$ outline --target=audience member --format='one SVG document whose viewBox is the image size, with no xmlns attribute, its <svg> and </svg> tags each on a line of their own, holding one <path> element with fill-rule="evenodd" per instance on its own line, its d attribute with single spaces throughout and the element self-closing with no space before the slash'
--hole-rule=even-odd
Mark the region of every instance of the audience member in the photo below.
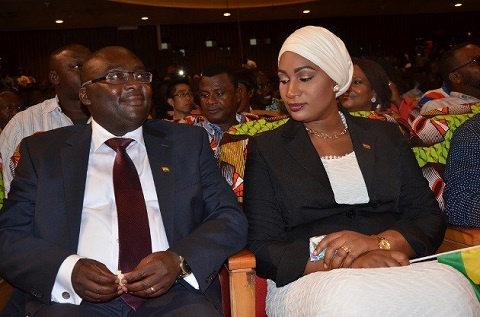
<svg viewBox="0 0 480 317">
<path fill-rule="evenodd" d="M 358 111 L 370 111 L 374 110 L 378 112 L 383 112 L 391 107 L 390 100 L 392 96 L 392 93 L 389 87 L 389 79 L 382 67 L 373 61 L 366 59 L 353 58 L 353 77 L 350 86 L 346 92 L 339 97 L 340 102 L 349 112 Z"/>
<path fill-rule="evenodd" d="M 231 126 L 248 121 L 248 118 L 244 115 L 237 113 L 238 106 L 240 99 L 240 93 L 238 89 L 238 83 L 233 70 L 229 66 L 223 65 L 213 65 L 208 67 L 202 74 L 199 84 L 199 95 L 201 111 L 204 117 L 203 120 L 199 119 L 195 124 L 204 128 L 208 132 L 211 147 L 214 152 L 214 156 L 218 160 L 222 139 L 225 133 Z"/>
<path fill-rule="evenodd" d="M 242 248 L 246 243 L 247 223 L 244 215 L 238 207 L 232 192 L 220 175 L 210 150 L 206 133 L 199 128 L 162 121 L 146 121 L 151 105 L 151 73 L 146 71 L 143 64 L 133 53 L 122 47 L 106 47 L 94 53 L 85 63 L 81 73 L 82 84 L 80 98 L 92 115 L 92 123 L 66 127 L 28 137 L 21 144 L 22 155 L 9 197 L 0 215 L 0 275 L 12 284 L 25 300 L 25 311 L 22 315 L 41 317 L 48 316 L 221 316 L 222 307 L 218 273 L 227 257 Z"/>
<path fill-rule="evenodd" d="M 178 122 L 184 119 L 185 117 L 190 115 L 192 111 L 195 107 L 194 99 L 194 95 L 189 83 L 188 79 L 178 79 L 171 82 L 168 86 L 166 91 L 167 103 L 173 108 L 173 112 L 172 121 Z"/>
<path fill-rule="evenodd" d="M 0 133 L 11 119 L 15 115 L 19 112 L 25 110 L 25 107 L 22 99 L 18 95 L 17 93 L 9 89 L 0 90 Z"/>
<path fill-rule="evenodd" d="M 257 84 L 257 88 L 256 93 L 252 99 L 252 108 L 262 110 L 275 111 L 280 112 L 284 107 L 279 99 L 275 97 L 275 92 L 278 86 L 278 78 L 264 71 L 257 71 L 256 74 Z"/>
<path fill-rule="evenodd" d="M 446 84 L 446 85 L 433 91 L 427 91 L 419 102 L 421 109 L 420 113 L 422 114 L 435 109 L 447 107 L 454 105 L 480 101 L 480 73 L 479 69 L 480 59 L 480 47 L 472 44 L 461 44 L 450 48 L 442 57 L 440 64 L 440 73 Z"/>
<path fill-rule="evenodd" d="M 448 315 L 480 308 L 474 292 L 467 279 L 454 269 L 439 263 L 430 262 L 408 266 L 410 258 L 433 254 L 441 244 L 446 227 L 446 220 L 421 173 L 406 139 L 394 125 L 382 121 L 350 116 L 345 109 L 337 107 L 336 98 L 347 90 L 352 79 L 353 67 L 344 43 L 325 28 L 309 26 L 296 31 L 286 39 L 280 51 L 278 59 L 281 96 L 292 118 L 279 128 L 250 139 L 245 174 L 244 210 L 249 221 L 249 247 L 256 256 L 257 274 L 268 279 L 267 316 L 318 316 L 377 315 L 402 316 L 418 312 L 431 311 L 432 307 Z M 379 301 L 379 294 L 388 294 L 395 300 Z M 317 240 L 312 242 L 311 257 L 308 250 L 310 238 Z M 437 303 L 439 294 L 449 294 L 442 297 L 442 304 Z"/>
<path fill-rule="evenodd" d="M 236 71 L 235 73 L 238 83 L 238 89 L 240 93 L 240 101 L 237 109 L 237 113 L 244 113 L 242 112 L 250 113 L 252 109 L 251 104 L 251 100 L 255 94 L 257 85 L 256 80 L 256 76 L 251 70 L 246 68 L 243 68 Z"/>
<path fill-rule="evenodd" d="M 56 97 L 30 107 L 16 116 L 8 123 L 3 131 L 0 135 L 0 150 L 1 158 L 3 162 L 2 171 L 5 189 L 5 193 L 8 194 L 13 176 L 18 157 L 12 157 L 17 147 L 23 138 L 38 132 L 46 131 L 61 127 L 79 123 L 85 123 L 88 118 L 88 112 L 79 100 L 78 94 L 80 87 L 80 71 L 85 60 L 90 53 L 89 49 L 81 45 L 73 44 L 61 48 L 53 52 L 49 58 L 49 80 L 55 87 Z"/>
<path fill-rule="evenodd" d="M 444 191 L 445 206 L 445 210 L 450 224 L 454 225 L 470 227 L 480 227 L 480 126 L 480 114 L 477 114 L 462 125 L 454 132 L 450 146 L 444 178 L 446 183 Z"/>
</svg>

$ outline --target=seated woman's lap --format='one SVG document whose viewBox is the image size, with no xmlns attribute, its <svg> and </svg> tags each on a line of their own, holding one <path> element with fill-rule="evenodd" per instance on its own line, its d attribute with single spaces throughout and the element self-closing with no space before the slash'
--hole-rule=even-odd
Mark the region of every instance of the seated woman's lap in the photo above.
<svg viewBox="0 0 480 317">
<path fill-rule="evenodd" d="M 276 288 L 273 281 L 268 281 L 267 310 L 267 315 L 271 317 L 278 316 L 286 317 L 291 316 L 412 316 L 416 314 L 420 316 L 480 316 L 480 304 L 469 282 L 462 274 L 451 267 L 437 262 L 425 262 L 402 267 L 371 269 L 339 269 L 326 272 L 317 272 L 303 277 L 281 288 Z"/>
</svg>

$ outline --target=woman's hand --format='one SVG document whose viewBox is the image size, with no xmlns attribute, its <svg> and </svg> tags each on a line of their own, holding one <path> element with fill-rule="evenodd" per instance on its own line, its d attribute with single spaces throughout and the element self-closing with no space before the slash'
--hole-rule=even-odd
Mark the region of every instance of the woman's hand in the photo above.
<svg viewBox="0 0 480 317">
<path fill-rule="evenodd" d="M 351 264 L 350 268 L 370 268 L 389 267 L 393 267 L 404 266 L 409 265 L 409 260 L 406 254 L 398 251 L 390 251 L 377 249 L 366 253 L 360 256 Z"/>
<path fill-rule="evenodd" d="M 314 255 L 318 255 L 322 250 L 326 248 L 325 256 L 323 261 L 325 269 L 334 269 L 342 267 L 350 267 L 357 258 L 363 254 L 369 251 L 378 249 L 378 238 L 374 236 L 370 236 L 352 231 L 339 231 L 328 235 L 318 244 L 314 252 Z"/>
</svg>

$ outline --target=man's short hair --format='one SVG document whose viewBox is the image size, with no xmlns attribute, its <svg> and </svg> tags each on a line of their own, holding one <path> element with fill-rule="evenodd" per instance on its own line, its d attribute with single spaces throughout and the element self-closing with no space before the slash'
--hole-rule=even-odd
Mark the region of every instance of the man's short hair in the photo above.
<svg viewBox="0 0 480 317">
<path fill-rule="evenodd" d="M 236 78 L 234 70 L 229 66 L 228 65 L 218 64 L 214 64 L 216 65 L 211 65 L 209 66 L 202 72 L 201 77 L 211 77 L 222 74 L 226 74 L 229 78 L 235 89 L 238 88 L 238 82 Z"/>
<path fill-rule="evenodd" d="M 439 68 L 439 72 L 443 80 L 449 83 L 450 83 L 450 81 L 448 77 L 452 70 L 457 66 L 455 53 L 459 50 L 471 44 L 472 43 L 466 42 L 468 43 L 462 43 L 454 46 L 442 54 L 440 61 Z"/>
<path fill-rule="evenodd" d="M 184 84 L 188 85 L 190 88 L 191 86 L 189 82 L 186 78 L 179 78 L 174 80 L 167 86 L 166 93 L 167 100 L 169 98 L 173 98 L 174 96 L 175 89 L 177 85 Z"/>
</svg>

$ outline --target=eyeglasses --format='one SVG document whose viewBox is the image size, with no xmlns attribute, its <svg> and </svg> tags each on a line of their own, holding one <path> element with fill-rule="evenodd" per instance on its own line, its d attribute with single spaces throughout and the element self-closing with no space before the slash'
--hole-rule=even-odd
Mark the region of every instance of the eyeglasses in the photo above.
<svg viewBox="0 0 480 317">
<path fill-rule="evenodd" d="M 108 84 L 123 84 L 127 83 L 130 77 L 130 74 L 132 74 L 134 79 L 139 83 L 150 83 L 152 80 L 152 73 L 144 71 L 138 71 L 136 72 L 110 72 L 106 75 L 102 77 L 84 82 L 81 86 L 82 88 L 88 85 L 103 81 Z"/>
<path fill-rule="evenodd" d="M 192 91 L 181 91 L 173 95 L 175 97 L 186 98 L 187 96 L 191 98 L 192 98 L 194 94 L 193 93 Z"/>
<path fill-rule="evenodd" d="M 480 64 L 480 55 L 478 56 L 477 56 L 470 61 L 450 71 L 449 73 L 455 72 L 455 71 L 459 70 L 459 69 L 471 64 L 478 64 L 476 65 Z"/>
</svg>

